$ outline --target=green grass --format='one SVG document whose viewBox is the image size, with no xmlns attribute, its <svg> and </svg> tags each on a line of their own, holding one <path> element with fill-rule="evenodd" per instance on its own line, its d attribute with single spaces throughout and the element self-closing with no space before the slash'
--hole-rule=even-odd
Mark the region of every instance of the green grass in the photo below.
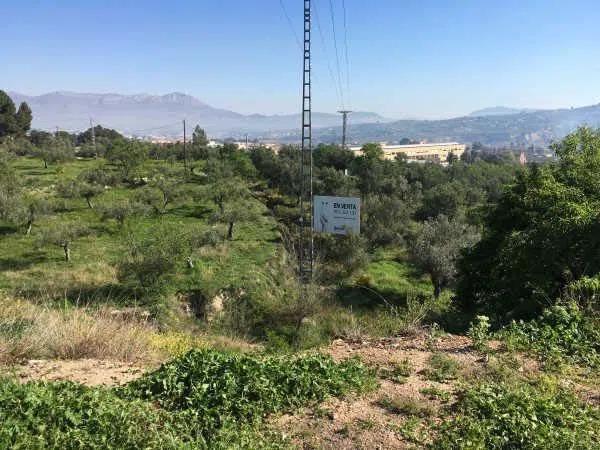
<svg viewBox="0 0 600 450">
<path fill-rule="evenodd" d="M 352 283 L 347 283 L 340 289 L 338 296 L 344 305 L 351 306 L 355 308 L 369 308 L 385 303 L 384 300 L 395 305 L 404 305 L 408 296 L 430 296 L 433 291 L 433 287 L 428 276 L 421 273 L 406 261 L 406 256 L 400 251 L 387 250 L 377 252 L 362 275 L 358 276 Z"/>
<path fill-rule="evenodd" d="M 127 230 L 122 230 L 112 221 L 102 222 L 97 212 L 88 208 L 83 199 L 64 199 L 66 210 L 42 217 L 34 224 L 31 236 L 25 236 L 22 230 L 7 225 L 0 227 L 0 289 L 35 299 L 79 300 L 85 302 L 88 296 L 96 300 L 104 299 L 106 291 L 114 294 L 110 300 L 121 305 L 134 302 L 126 292 L 119 292 L 114 267 L 128 245 L 128 232 L 142 233 L 157 226 L 159 222 L 177 225 L 184 232 L 192 228 L 209 229 L 208 219 L 215 207 L 209 200 L 200 198 L 196 201 L 188 200 L 169 207 L 167 213 L 132 220 Z M 260 274 L 274 256 L 279 245 L 276 223 L 265 213 L 257 223 L 241 224 L 237 227 L 234 240 L 227 244 L 227 250 L 218 254 L 205 254 L 198 260 L 194 270 L 181 270 L 175 279 L 174 291 L 201 290 L 210 296 L 225 288 L 242 288 L 246 280 Z M 32 158 L 18 158 L 14 165 L 27 190 L 49 198 L 56 196 L 53 187 L 63 180 L 74 178 L 83 170 L 104 164 L 102 160 L 82 159 L 44 169 L 42 161 Z M 38 247 L 36 237 L 50 221 L 76 222 L 90 229 L 92 234 L 76 240 L 72 245 L 72 262 L 64 263 L 62 249 L 50 246 Z M 97 206 L 111 199 L 133 197 L 137 189 L 124 185 L 108 189 L 93 201 Z M 253 200 L 248 200 L 256 203 L 256 207 L 266 213 L 264 206 Z M 146 169 L 161 163 L 150 160 Z M 189 183 L 190 190 L 197 189 L 197 185 Z"/>
</svg>

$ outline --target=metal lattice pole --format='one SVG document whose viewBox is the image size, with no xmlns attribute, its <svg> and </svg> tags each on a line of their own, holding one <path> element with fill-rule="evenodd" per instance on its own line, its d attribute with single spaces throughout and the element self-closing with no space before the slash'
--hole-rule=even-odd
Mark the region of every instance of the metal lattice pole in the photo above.
<svg viewBox="0 0 600 450">
<path fill-rule="evenodd" d="M 307 283 L 311 281 L 313 273 L 313 265 L 314 255 L 312 210 L 313 194 L 312 128 L 311 71 L 311 0 L 304 0 L 304 25 L 303 72 L 302 115 L 302 140 L 300 153 L 300 242 L 298 255 L 299 261 L 299 274 L 302 282 Z"/>
<path fill-rule="evenodd" d="M 342 149 L 347 149 L 347 133 L 348 115 L 353 112 L 349 110 L 340 110 L 339 113 L 342 114 L 343 118 L 343 123 L 342 144 Z"/>
</svg>

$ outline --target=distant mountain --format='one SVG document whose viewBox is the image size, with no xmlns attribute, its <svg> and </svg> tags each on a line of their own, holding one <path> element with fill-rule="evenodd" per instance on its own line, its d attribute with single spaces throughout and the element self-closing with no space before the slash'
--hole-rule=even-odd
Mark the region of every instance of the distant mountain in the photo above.
<svg viewBox="0 0 600 450">
<path fill-rule="evenodd" d="M 578 108 L 535 111 L 504 115 L 469 116 L 443 120 L 401 120 L 388 123 L 355 125 L 349 128 L 349 141 L 361 143 L 372 141 L 397 141 L 404 138 L 434 142 L 455 141 L 467 143 L 480 142 L 487 145 L 497 146 L 512 145 L 538 145 L 543 146 L 563 137 L 581 125 L 600 127 L 600 104 Z M 341 134 L 340 127 L 331 127 L 315 131 L 314 135 L 317 140 L 328 142 L 339 142 Z"/>
<path fill-rule="evenodd" d="M 528 108 L 520 109 L 501 106 L 497 106 L 495 107 L 485 108 L 473 112 L 468 115 L 474 117 L 482 117 L 504 115 L 520 114 L 522 113 L 535 112 L 535 109 L 526 109 Z"/>
<path fill-rule="evenodd" d="M 245 115 L 223 109 L 215 108 L 191 96 L 180 93 L 173 93 L 165 95 L 148 95 L 92 94 L 69 92 L 55 92 L 37 96 L 30 96 L 9 92 L 14 102 L 26 101 L 34 111 L 33 127 L 39 129 L 52 130 L 56 127 L 71 131 L 80 131 L 88 128 L 90 117 L 97 124 L 118 130 L 128 135 L 177 137 L 182 135 L 182 120 L 186 118 L 190 129 L 198 123 L 213 137 L 239 137 L 247 133 L 254 136 L 281 132 L 300 128 L 301 114 L 281 115 Z M 313 113 L 313 123 L 314 127 L 330 127 L 340 124 L 342 118 L 337 114 Z M 358 112 L 352 115 L 352 123 L 381 123 L 390 121 L 374 113 Z"/>
</svg>

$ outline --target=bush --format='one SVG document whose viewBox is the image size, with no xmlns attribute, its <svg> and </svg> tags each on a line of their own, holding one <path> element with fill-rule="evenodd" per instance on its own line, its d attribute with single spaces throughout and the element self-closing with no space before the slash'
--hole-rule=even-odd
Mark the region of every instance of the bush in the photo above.
<svg viewBox="0 0 600 450">
<path fill-rule="evenodd" d="M 600 327 L 595 319 L 584 316 L 578 306 L 574 303 L 563 305 L 557 305 L 547 309 L 538 319 L 528 322 L 514 322 L 499 334 L 508 342 L 509 347 L 519 350 L 532 350 L 547 362 L 556 362 L 565 361 L 592 367 L 600 367 Z"/>
<path fill-rule="evenodd" d="M 539 381 L 533 384 L 519 383 L 483 384 L 474 388 L 467 390 L 458 404 L 458 416 L 442 426 L 433 448 L 438 449 L 586 449 L 598 448 L 600 441 L 597 431 L 600 427 L 600 410 L 582 404 L 571 392 L 550 382 Z"/>
<path fill-rule="evenodd" d="M 0 448 L 41 449 L 45 448 L 66 449 L 127 449 L 150 448 L 173 449 L 183 448 L 185 444 L 195 444 L 201 449 L 202 441 L 194 430 L 194 420 L 175 420 L 177 416 L 168 414 L 156 408 L 149 403 L 136 400 L 132 401 L 123 400 L 108 390 L 87 388 L 74 383 L 31 383 L 23 385 L 9 380 L 3 380 L 0 384 L 0 415 L 2 422 L 0 429 Z"/>
<path fill-rule="evenodd" d="M 301 406 L 314 401 L 320 401 L 330 396 L 339 396 L 351 391 L 360 391 L 372 388 L 374 381 L 372 374 L 359 362 L 352 360 L 337 364 L 331 358 L 319 355 L 284 357 L 260 357 L 222 353 L 211 350 L 193 350 L 185 355 L 164 365 L 153 373 L 133 382 L 121 391 L 124 396 L 153 401 L 169 411 L 193 411 L 206 436 L 232 422 L 241 423 L 257 423 L 267 414 Z"/>
</svg>

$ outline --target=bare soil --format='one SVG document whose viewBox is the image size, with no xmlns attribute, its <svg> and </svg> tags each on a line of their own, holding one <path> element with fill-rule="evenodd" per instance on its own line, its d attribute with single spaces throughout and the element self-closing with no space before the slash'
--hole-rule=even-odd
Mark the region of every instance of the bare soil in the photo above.
<svg viewBox="0 0 600 450">
<path fill-rule="evenodd" d="M 15 368 L 16 373 L 22 382 L 37 380 L 52 381 L 72 381 L 91 386 L 115 386 L 124 384 L 141 376 L 149 368 L 129 363 L 86 359 L 84 360 L 32 360 L 21 366 Z"/>
<path fill-rule="evenodd" d="M 470 339 L 460 336 L 446 335 L 432 342 L 424 331 L 415 335 L 390 339 L 350 342 L 338 340 L 325 350 L 337 361 L 356 356 L 375 369 L 390 369 L 408 359 L 413 368 L 411 375 L 400 382 L 379 378 L 379 388 L 366 396 L 358 398 L 332 399 L 316 408 L 309 408 L 279 417 L 274 425 L 285 432 L 300 449 L 389 449 L 422 448 L 432 439 L 428 430 L 433 423 L 444 420 L 443 406 L 452 402 L 455 396 L 456 381 L 441 383 L 428 380 L 425 373 L 429 359 L 434 352 L 441 352 L 459 362 L 461 373 L 466 376 L 482 369 L 486 358 L 472 349 Z M 385 399 L 390 399 L 417 405 L 423 412 L 419 414 L 402 413 L 386 407 Z M 448 393 L 448 398 L 442 400 L 435 396 L 421 393 L 425 388 L 433 388 Z"/>
</svg>

